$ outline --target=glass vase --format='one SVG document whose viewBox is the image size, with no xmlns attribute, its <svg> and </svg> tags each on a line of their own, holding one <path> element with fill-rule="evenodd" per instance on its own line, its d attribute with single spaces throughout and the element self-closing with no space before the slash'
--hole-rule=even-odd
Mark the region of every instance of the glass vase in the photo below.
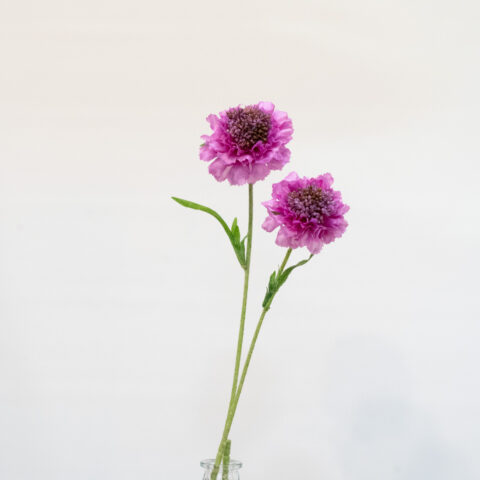
<svg viewBox="0 0 480 480">
<path fill-rule="evenodd" d="M 241 462 L 231 459 L 228 466 L 228 470 L 224 472 L 223 463 L 220 467 L 216 480 L 239 480 L 239 470 L 242 466 Z M 204 470 L 203 480 L 211 480 L 211 473 L 212 473 L 215 461 L 214 459 L 207 459 L 199 463 Z"/>
</svg>

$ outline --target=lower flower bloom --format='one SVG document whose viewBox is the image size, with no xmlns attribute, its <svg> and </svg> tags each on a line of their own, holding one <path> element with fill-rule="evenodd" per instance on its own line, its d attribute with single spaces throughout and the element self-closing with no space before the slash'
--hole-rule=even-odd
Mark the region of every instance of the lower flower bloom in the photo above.
<svg viewBox="0 0 480 480">
<path fill-rule="evenodd" d="M 277 245 L 290 248 L 307 247 L 312 254 L 319 253 L 324 244 L 330 243 L 342 236 L 348 225 L 343 215 L 350 209 L 342 201 L 340 192 L 332 189 L 333 177 L 328 172 L 315 178 L 301 178 L 293 172 L 282 181 L 273 185 L 272 192 L 272 199 L 262 204 L 267 208 L 268 215 L 262 226 L 265 230 L 270 232 L 280 227 L 276 238 Z"/>
</svg>

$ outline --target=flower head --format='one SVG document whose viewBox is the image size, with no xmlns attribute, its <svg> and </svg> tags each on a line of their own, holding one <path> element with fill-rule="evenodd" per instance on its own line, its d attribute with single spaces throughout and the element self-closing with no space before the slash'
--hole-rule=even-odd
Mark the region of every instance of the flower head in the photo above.
<svg viewBox="0 0 480 480">
<path fill-rule="evenodd" d="M 272 199 L 262 204 L 267 208 L 268 215 L 262 226 L 265 230 L 270 232 L 280 226 L 275 243 L 281 246 L 295 248 L 306 246 L 312 254 L 318 253 L 325 244 L 329 243 L 342 236 L 348 225 L 343 215 L 349 210 L 348 206 L 342 203 L 341 193 L 332 189 L 333 177 L 329 173 L 313 178 L 300 178 L 294 171 L 282 181 L 273 185 L 272 192 Z"/>
<path fill-rule="evenodd" d="M 289 161 L 290 151 L 285 145 L 291 140 L 293 131 L 292 122 L 285 112 L 275 110 L 275 106 L 269 102 L 261 102 L 257 104 L 244 107 L 238 106 L 222 112 L 217 115 L 210 114 L 207 119 L 213 131 L 212 135 L 202 135 L 204 142 L 200 148 L 200 160 L 213 161 L 209 166 L 209 172 L 219 181 L 227 180 L 233 185 L 252 184 L 263 179 L 273 170 L 280 170 Z"/>
</svg>

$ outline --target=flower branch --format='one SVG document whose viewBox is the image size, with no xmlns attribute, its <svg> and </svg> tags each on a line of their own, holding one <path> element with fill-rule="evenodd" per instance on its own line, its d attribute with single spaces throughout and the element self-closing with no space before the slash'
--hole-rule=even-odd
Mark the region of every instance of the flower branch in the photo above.
<svg viewBox="0 0 480 480">
<path fill-rule="evenodd" d="M 290 161 L 290 151 L 286 146 L 293 136 L 292 122 L 286 113 L 278 110 L 269 102 L 260 102 L 254 105 L 233 107 L 216 115 L 208 115 L 207 120 L 212 130 L 211 134 L 202 136 L 203 142 L 200 147 L 200 159 L 209 163 L 208 171 L 216 180 L 222 182 L 226 180 L 232 185 L 248 185 L 248 232 L 242 239 L 236 217 L 230 226 L 214 209 L 172 196 L 174 201 L 185 207 L 205 212 L 214 217 L 220 224 L 227 235 L 239 263 L 244 272 L 243 292 L 232 385 L 226 418 L 220 442 L 210 476 L 204 479 L 216 480 L 223 460 L 222 480 L 228 480 L 229 474 L 230 443 L 229 435 L 257 340 L 266 315 L 276 295 L 295 269 L 304 265 L 327 244 L 342 236 L 348 225 L 344 217 L 349 207 L 342 202 L 341 193 L 332 188 L 333 177 L 328 173 L 312 178 L 300 177 L 293 171 L 285 179 L 273 185 L 271 199 L 263 203 L 267 210 L 267 216 L 262 225 L 264 230 L 271 232 L 278 228 L 275 244 L 288 249 L 279 268 L 270 275 L 260 315 L 240 373 L 248 298 L 253 232 L 253 185 L 258 181 L 265 179 L 271 171 L 281 169 Z M 287 268 L 292 250 L 305 246 L 310 253 L 309 257 Z"/>
</svg>

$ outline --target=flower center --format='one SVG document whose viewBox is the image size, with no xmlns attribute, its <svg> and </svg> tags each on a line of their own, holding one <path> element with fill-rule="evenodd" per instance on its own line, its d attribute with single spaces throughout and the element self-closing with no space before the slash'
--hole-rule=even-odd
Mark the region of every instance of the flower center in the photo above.
<svg viewBox="0 0 480 480">
<path fill-rule="evenodd" d="M 259 141 L 266 142 L 268 138 L 268 134 L 271 126 L 271 119 L 270 114 L 266 113 L 256 106 L 246 106 L 248 107 L 232 109 L 227 112 L 228 122 L 228 131 L 236 145 L 242 149 L 247 150 L 251 148 Z"/>
<path fill-rule="evenodd" d="M 289 193 L 287 199 L 288 208 L 297 216 L 307 218 L 308 220 L 315 219 L 322 222 L 323 216 L 330 214 L 330 207 L 332 203 L 332 198 L 329 192 L 325 191 L 318 187 L 311 185 L 306 187 Z"/>
</svg>

